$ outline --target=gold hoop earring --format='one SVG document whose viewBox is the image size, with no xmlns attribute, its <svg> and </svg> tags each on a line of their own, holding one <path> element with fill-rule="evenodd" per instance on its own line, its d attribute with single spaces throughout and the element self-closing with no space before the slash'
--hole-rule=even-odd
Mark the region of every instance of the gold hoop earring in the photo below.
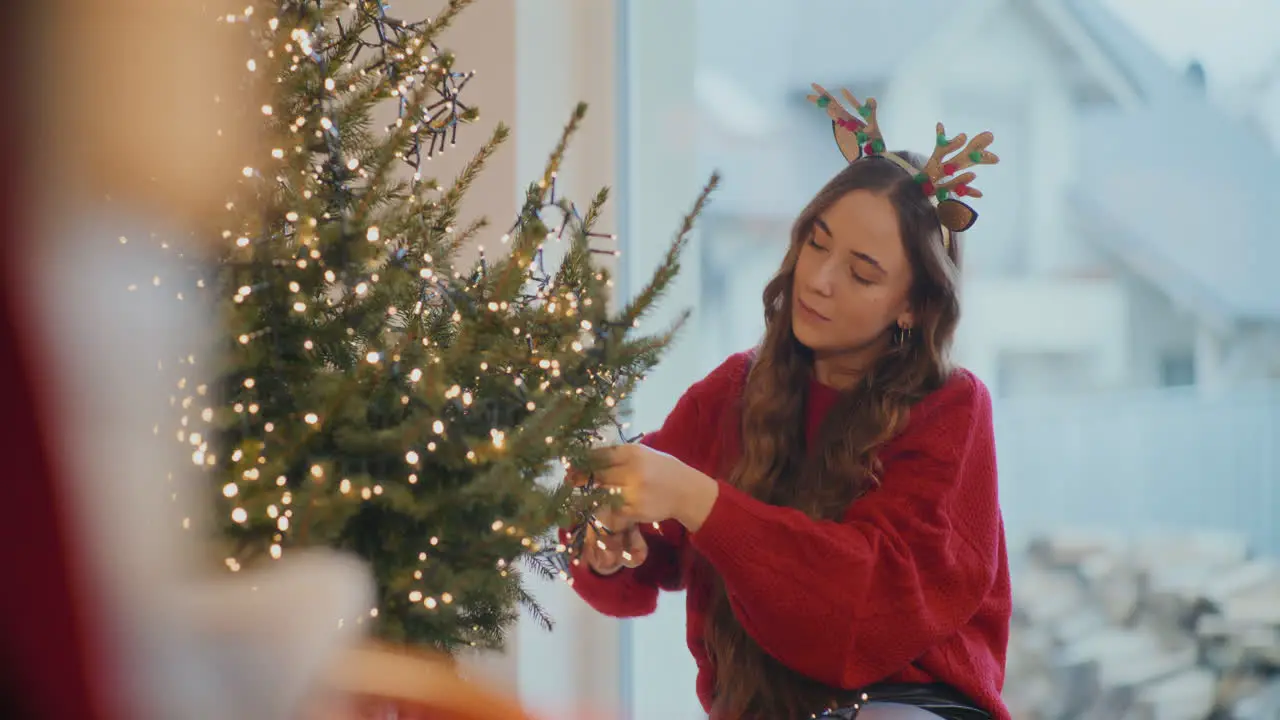
<svg viewBox="0 0 1280 720">
<path fill-rule="evenodd" d="M 912 328 L 908 326 L 895 325 L 895 332 L 894 334 L 895 344 L 901 347 L 907 346 L 910 342 L 912 337 Z"/>
</svg>

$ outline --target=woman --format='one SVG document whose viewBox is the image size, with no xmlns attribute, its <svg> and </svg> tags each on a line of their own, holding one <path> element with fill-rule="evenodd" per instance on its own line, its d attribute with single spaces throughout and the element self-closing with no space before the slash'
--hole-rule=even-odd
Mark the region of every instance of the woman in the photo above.
<svg viewBox="0 0 1280 720">
<path fill-rule="evenodd" d="M 986 148 L 992 136 L 946 138 L 941 124 L 933 158 L 884 151 L 872 100 L 861 106 L 846 92 L 859 120 L 816 85 L 812 100 L 831 114 L 838 142 L 850 161 L 799 214 L 783 265 L 764 291 L 766 334 L 757 350 L 733 356 L 686 392 L 660 430 L 638 445 L 609 449 L 595 480 L 622 493 L 622 509 L 597 517 L 606 532 L 588 529 L 588 542 L 573 571 L 574 588 L 591 606 L 614 617 L 634 617 L 654 612 L 659 590 L 687 589 L 688 643 L 699 667 L 698 694 L 714 719 L 786 720 L 823 714 L 872 720 L 924 718 L 1010 718 L 1000 698 L 1011 603 L 988 392 L 973 374 L 950 366 L 946 357 L 959 317 L 959 235 L 977 216 L 951 195 L 977 195 L 966 167 L 998 161 Z"/>
</svg>

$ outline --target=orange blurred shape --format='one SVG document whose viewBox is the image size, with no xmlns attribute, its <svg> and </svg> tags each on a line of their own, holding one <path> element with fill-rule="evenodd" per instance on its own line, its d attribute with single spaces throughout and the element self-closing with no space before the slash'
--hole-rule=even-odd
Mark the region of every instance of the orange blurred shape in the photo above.
<svg viewBox="0 0 1280 720">
<path fill-rule="evenodd" d="M 309 708 L 305 720 L 470 720 L 536 720 L 508 694 L 464 678 L 458 673 L 453 662 L 446 657 L 385 644 L 373 644 L 350 650 L 332 667 L 326 679 L 328 692 Z"/>
<path fill-rule="evenodd" d="M 30 13 L 28 91 L 39 118 L 32 128 L 40 157 L 36 167 L 55 194 L 75 187 L 99 198 L 105 193 L 163 218 L 214 215 L 239 177 L 243 165 L 263 156 L 260 116 L 252 112 L 262 104 L 246 80 L 251 74 L 246 65 L 257 53 L 247 26 L 225 19 L 243 12 L 246 0 L 49 0 Z"/>
</svg>

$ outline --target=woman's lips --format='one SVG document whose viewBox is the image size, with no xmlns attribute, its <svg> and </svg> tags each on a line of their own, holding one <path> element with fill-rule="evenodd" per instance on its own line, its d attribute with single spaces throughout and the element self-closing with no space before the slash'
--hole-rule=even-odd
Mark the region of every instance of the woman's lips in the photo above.
<svg viewBox="0 0 1280 720">
<path fill-rule="evenodd" d="M 797 297 L 797 304 L 804 313 L 815 320 L 824 322 L 830 320 L 828 318 L 817 311 L 806 303 L 801 299 Z"/>
</svg>

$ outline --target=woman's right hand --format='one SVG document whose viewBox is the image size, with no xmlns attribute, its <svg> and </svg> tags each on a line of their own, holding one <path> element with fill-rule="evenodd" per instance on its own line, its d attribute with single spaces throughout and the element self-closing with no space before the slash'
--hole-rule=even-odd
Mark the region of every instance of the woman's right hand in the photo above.
<svg viewBox="0 0 1280 720">
<path fill-rule="evenodd" d="M 622 519 L 613 509 L 604 508 L 595 515 L 602 526 L 611 532 L 605 532 L 594 525 L 588 528 L 581 559 L 596 573 L 602 575 L 611 575 L 626 567 L 638 567 L 647 559 L 648 549 L 646 540 L 635 523 Z"/>
</svg>

